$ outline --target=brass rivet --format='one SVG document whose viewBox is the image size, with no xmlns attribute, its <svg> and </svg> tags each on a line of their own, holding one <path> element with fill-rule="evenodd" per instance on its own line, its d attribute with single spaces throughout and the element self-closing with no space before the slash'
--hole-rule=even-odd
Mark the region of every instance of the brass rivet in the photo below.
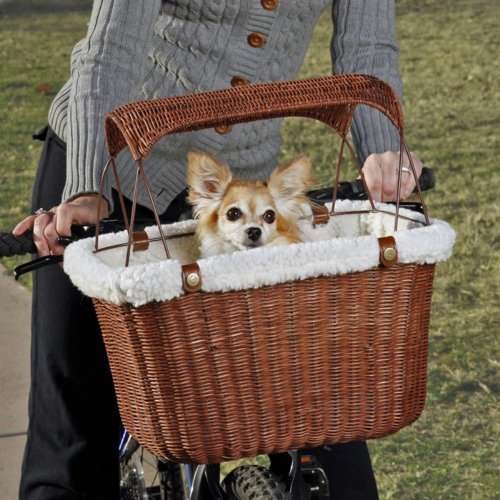
<svg viewBox="0 0 500 500">
<path fill-rule="evenodd" d="M 383 252 L 384 259 L 387 261 L 391 261 L 395 260 L 397 255 L 396 250 L 392 247 L 387 247 L 389 248 L 385 248 Z"/>
<path fill-rule="evenodd" d="M 252 47 L 257 47 L 255 48 L 261 47 L 265 44 L 265 39 L 263 35 L 259 33 L 255 32 L 249 34 L 247 38 L 248 42 Z"/>
<path fill-rule="evenodd" d="M 278 4 L 278 0 L 261 0 L 261 4 L 264 9 L 269 10 L 273 10 L 276 8 Z"/>
<path fill-rule="evenodd" d="M 231 129 L 231 126 L 226 124 L 222 124 L 215 127 L 215 131 L 219 133 L 220 134 L 224 134 L 228 133 Z"/>
<path fill-rule="evenodd" d="M 194 273 L 189 273 L 186 278 L 186 283 L 187 283 L 189 287 L 193 288 L 197 287 L 200 283 L 200 278 L 198 274 L 193 272 Z"/>
<path fill-rule="evenodd" d="M 234 86 L 245 85 L 250 83 L 248 80 L 243 77 L 239 76 L 233 76 L 231 80 L 231 84 L 234 88 Z"/>
</svg>

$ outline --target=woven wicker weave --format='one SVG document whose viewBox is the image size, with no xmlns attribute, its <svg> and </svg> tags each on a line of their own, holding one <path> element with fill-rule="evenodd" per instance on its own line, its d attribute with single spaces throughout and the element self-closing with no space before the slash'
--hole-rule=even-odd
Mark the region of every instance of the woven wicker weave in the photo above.
<svg viewBox="0 0 500 500">
<path fill-rule="evenodd" d="M 403 130 L 403 119 L 399 101 L 389 86 L 379 79 L 364 75 L 334 75 L 308 79 L 244 85 L 231 88 L 175 97 L 137 102 L 120 107 L 107 115 L 105 124 L 108 147 L 111 155 L 115 156 L 127 146 L 135 160 L 146 157 L 155 143 L 162 137 L 169 134 L 235 123 L 286 116 L 300 116 L 314 118 L 329 125 L 343 135 L 349 126 L 352 112 L 356 104 L 367 104 L 385 113 L 398 129 Z"/>
<path fill-rule="evenodd" d="M 144 446 L 156 455 L 176 461 L 206 463 L 298 448 L 385 436 L 414 421 L 422 411 L 426 393 L 427 335 L 434 266 L 405 265 L 342 276 L 299 281 L 248 291 L 221 293 L 195 293 L 167 302 L 153 303 L 137 308 L 94 301 L 105 341 L 124 425 Z M 398 289 L 398 301 L 392 294 Z"/>
<path fill-rule="evenodd" d="M 115 383 L 121 416 L 127 429 L 154 454 L 176 461 L 206 463 L 298 448 L 385 436 L 414 421 L 422 411 L 426 393 L 427 339 L 434 265 L 399 264 L 357 273 L 296 281 L 257 289 L 220 293 L 194 292 L 170 301 L 150 303 L 140 307 L 113 304 L 94 299 Z M 240 86 L 222 90 L 130 104 L 111 112 L 106 119 L 107 144 L 113 158 L 126 146 L 136 160 L 142 160 L 161 137 L 172 133 L 279 116 L 306 116 L 321 120 L 345 137 L 356 104 L 368 104 L 384 112 L 402 133 L 402 117 L 399 103 L 388 85 L 370 76 L 348 75 Z"/>
</svg>

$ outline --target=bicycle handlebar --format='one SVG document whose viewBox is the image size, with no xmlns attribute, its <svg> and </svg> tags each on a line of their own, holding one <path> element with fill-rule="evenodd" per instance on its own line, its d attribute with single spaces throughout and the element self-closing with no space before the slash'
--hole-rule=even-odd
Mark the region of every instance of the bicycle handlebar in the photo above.
<svg viewBox="0 0 500 500">
<path fill-rule="evenodd" d="M 18 255 L 22 255 L 37 252 L 36 247 L 34 244 L 31 231 L 28 231 L 22 235 L 17 237 L 9 232 L 0 232 L 0 257 L 8 257 Z"/>
<path fill-rule="evenodd" d="M 33 241 L 32 231 L 28 231 L 22 235 L 17 237 L 10 232 L 0 232 L 0 258 L 21 255 L 37 253 L 37 249 Z M 351 199 L 358 200 L 367 199 L 361 179 L 339 183 L 337 190 L 337 199 Z M 59 238 L 59 244 L 66 246 L 73 241 L 95 235 L 96 225 L 71 225 L 72 236 Z M 333 188 L 329 187 L 310 191 L 307 193 L 311 201 L 322 204 L 332 201 Z M 119 219 L 102 219 L 99 228 L 101 234 L 120 231 L 125 229 L 125 223 Z M 434 187 L 435 183 L 434 171 L 427 167 L 423 167 L 419 182 L 420 190 L 425 191 Z M 135 225 L 138 230 L 148 225 L 155 224 L 153 219 L 138 220 Z M 419 210 L 419 203 L 401 202 L 400 205 Z M 49 256 L 44 260 L 53 261 L 60 261 L 60 258 Z"/>
<path fill-rule="evenodd" d="M 353 181 L 340 182 L 337 189 L 337 199 L 363 200 L 368 198 L 361 179 L 357 179 Z M 428 167 L 423 167 L 419 180 L 419 186 L 421 191 L 426 191 L 434 188 L 436 180 L 434 170 Z M 327 203 L 332 201 L 332 195 L 333 189 L 330 187 L 309 191 L 307 194 L 311 200 L 322 204 Z M 416 187 L 414 191 L 416 193 Z"/>
</svg>

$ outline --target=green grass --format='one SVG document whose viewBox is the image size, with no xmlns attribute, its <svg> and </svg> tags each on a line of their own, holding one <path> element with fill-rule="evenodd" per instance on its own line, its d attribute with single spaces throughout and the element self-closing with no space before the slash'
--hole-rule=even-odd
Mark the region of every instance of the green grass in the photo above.
<svg viewBox="0 0 500 500">
<path fill-rule="evenodd" d="M 69 58 L 74 43 L 85 34 L 88 13 L 80 6 L 89 2 L 67 0 L 65 14 L 52 14 L 47 3 L 57 7 L 62 3 L 33 1 L 34 14 L 29 15 L 28 2 L 16 2 L 0 9 L 0 57 L 2 61 L 0 68 L 0 150 L 2 154 L 0 158 L 0 228 L 8 229 L 30 212 L 31 189 L 42 143 L 31 140 L 31 134 L 45 125 L 49 106 L 57 90 L 63 85 L 69 74 Z M 9 269 L 23 259 L 4 259 L 4 263 Z M 22 281 L 29 286 L 30 282 L 29 276 Z"/>
<path fill-rule="evenodd" d="M 457 241 L 453 259 L 439 266 L 435 286 L 430 342 L 428 399 L 425 411 L 416 423 L 393 436 L 369 443 L 382 499 L 481 499 L 500 498 L 499 467 L 499 342 L 499 232 L 500 210 L 498 202 L 500 183 L 497 164 L 500 153 L 499 137 L 500 65 L 500 4 L 494 1 L 398 1 L 398 35 L 401 47 L 401 67 L 405 89 L 406 138 L 410 146 L 429 165 L 437 169 L 438 186 L 427 198 L 432 215 L 449 221 L 457 231 Z M 0 163 L 0 227 L 9 228 L 27 212 L 32 181 L 41 145 L 30 140 L 30 134 L 45 122 L 52 94 L 46 95 L 36 90 L 41 83 L 56 91 L 68 75 L 68 59 L 72 44 L 84 34 L 87 14 L 77 11 L 67 11 L 61 14 L 17 13 L 0 17 L 0 53 L 4 62 L 0 67 L 0 146 L 3 153 Z M 316 163 L 318 180 L 325 184 L 330 178 L 338 143 L 324 125 L 295 117 L 285 123 L 283 160 L 306 150 Z M 299 78 L 329 74 L 331 67 L 328 45 L 331 34 L 331 22 L 327 11 L 318 25 Z"/>
</svg>

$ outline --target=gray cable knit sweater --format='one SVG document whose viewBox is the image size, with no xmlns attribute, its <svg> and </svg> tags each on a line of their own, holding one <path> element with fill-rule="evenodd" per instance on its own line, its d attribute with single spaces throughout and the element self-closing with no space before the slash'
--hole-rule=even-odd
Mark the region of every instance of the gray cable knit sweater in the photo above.
<svg viewBox="0 0 500 500">
<path fill-rule="evenodd" d="M 395 37 L 394 0 L 332 0 L 296 0 L 94 0 L 87 36 L 75 46 L 71 58 L 71 77 L 54 99 L 49 112 L 49 123 L 59 137 L 67 142 L 67 175 L 62 202 L 83 193 L 98 191 L 100 174 L 107 160 L 103 124 L 105 114 L 119 105 L 136 100 L 179 95 L 228 87 L 240 83 L 295 79 L 300 69 L 316 23 L 324 7 L 331 6 L 334 31 L 330 47 L 333 72 L 338 73 L 356 72 L 375 75 L 389 83 L 401 97 L 402 89 L 398 66 L 399 52 Z M 280 128 L 283 117 L 235 125 L 226 133 L 208 129 L 168 136 L 158 143 L 144 164 L 159 210 L 164 211 L 170 202 L 185 186 L 186 153 L 191 147 L 204 150 L 226 160 L 237 177 L 266 178 L 275 167 L 281 142 Z M 352 131 L 356 148 L 362 161 L 371 153 L 398 149 L 398 136 L 384 115 L 364 106 L 358 109 Z M 118 169 L 125 196 L 131 197 L 136 168 L 127 151 L 118 156 Z M 150 207 L 148 197 L 142 192 L 138 202 Z M 110 200 L 111 178 L 104 193 Z"/>
</svg>

